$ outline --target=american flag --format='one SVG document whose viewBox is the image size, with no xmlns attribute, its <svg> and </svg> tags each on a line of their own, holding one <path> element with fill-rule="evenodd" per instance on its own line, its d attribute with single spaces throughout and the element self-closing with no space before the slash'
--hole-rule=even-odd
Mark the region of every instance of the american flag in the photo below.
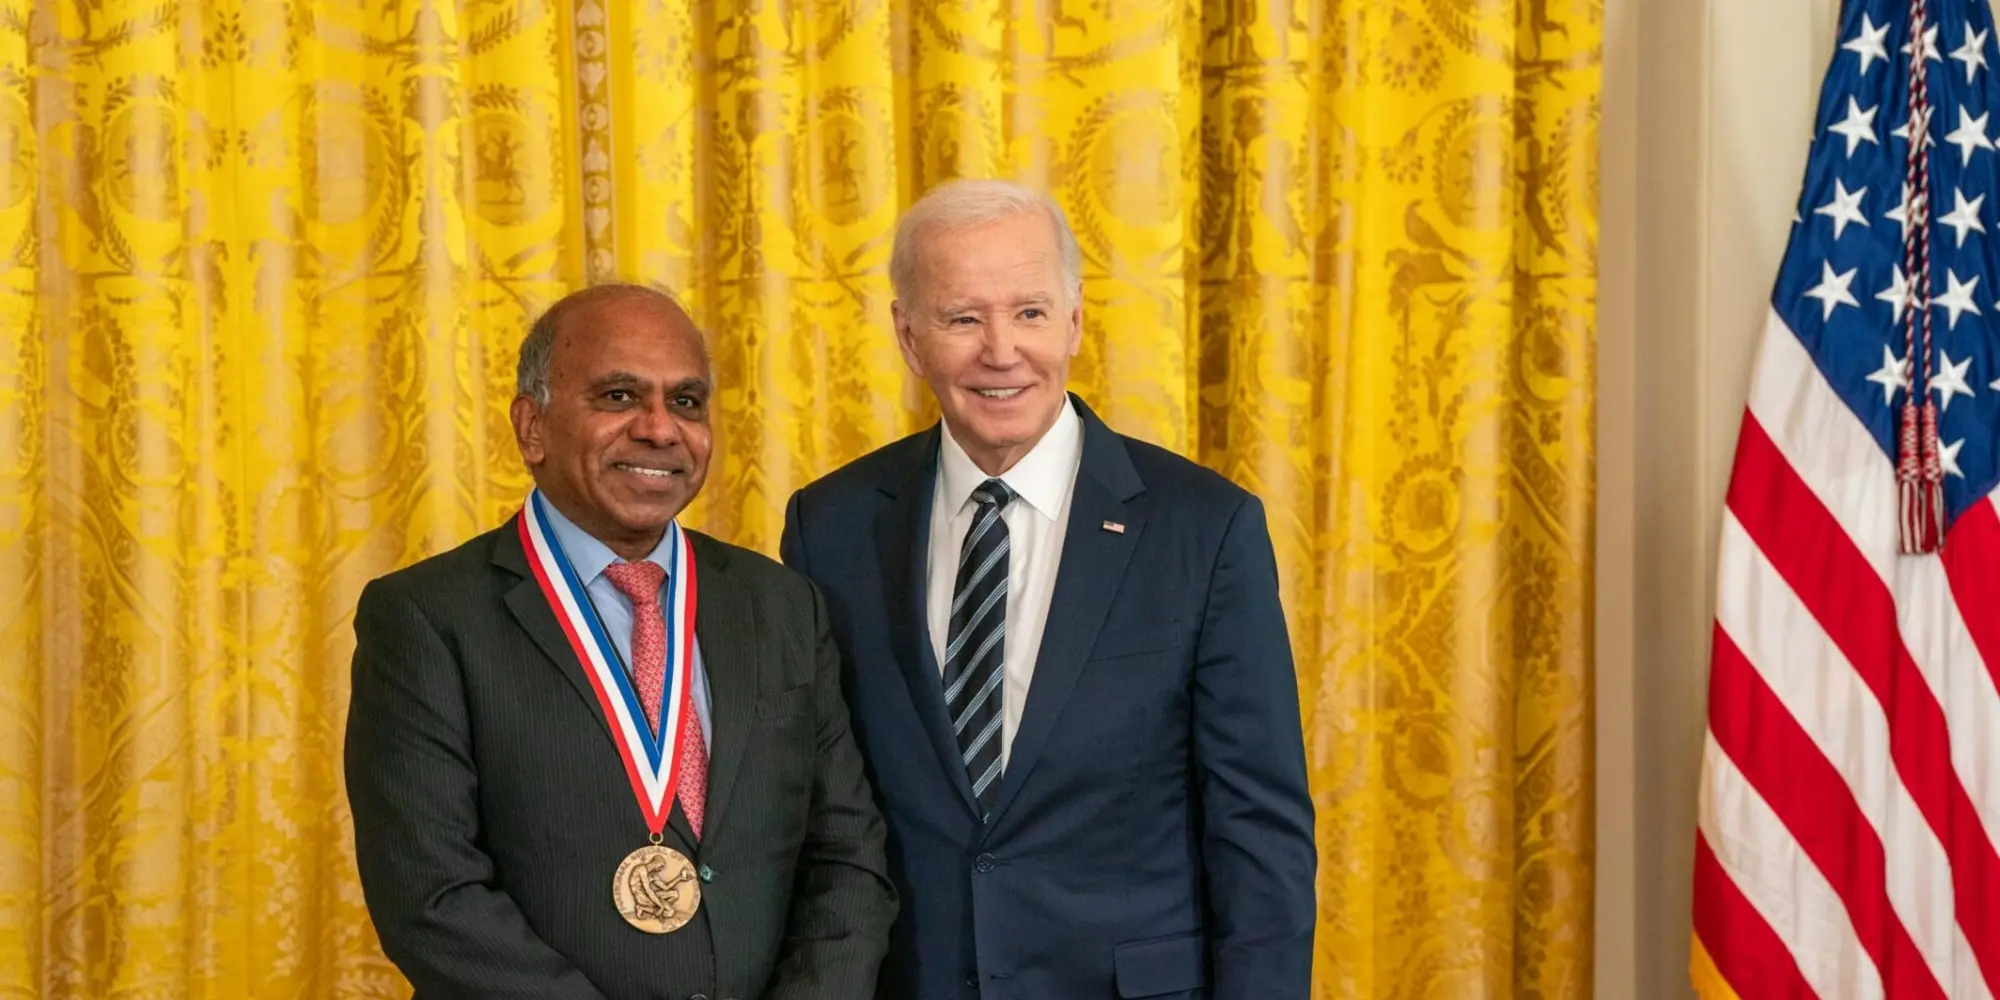
<svg viewBox="0 0 2000 1000">
<path fill-rule="evenodd" d="M 1789 245 L 1777 277 L 1739 439 L 1723 524 L 1696 851 L 1693 975 L 1701 995 L 1716 998 L 1990 998 L 2000 991 L 2000 536 L 1994 493 L 2000 474 L 2000 270 L 2000 83 L 1992 14 L 1986 0 L 1848 0 L 1818 105 L 1815 136 Z M 1925 443 L 1925 404 L 1936 429 Z"/>
</svg>

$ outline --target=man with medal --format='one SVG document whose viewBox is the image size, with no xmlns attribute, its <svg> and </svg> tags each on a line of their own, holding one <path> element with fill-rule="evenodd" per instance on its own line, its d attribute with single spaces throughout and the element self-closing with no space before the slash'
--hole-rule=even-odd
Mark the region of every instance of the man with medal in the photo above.
<svg viewBox="0 0 2000 1000">
<path fill-rule="evenodd" d="M 519 447 L 537 485 L 518 515 L 495 531 L 367 585 L 359 604 L 345 767 L 364 894 L 384 950 L 426 1000 L 863 1000 L 872 996 L 898 899 L 885 874 L 884 829 L 852 738 L 826 606 L 805 578 L 757 554 L 684 529 L 675 518 L 702 487 L 710 452 L 711 371 L 699 331 L 670 297 L 638 286 L 604 285 L 577 292 L 547 310 L 524 341 L 511 415 Z"/>
</svg>

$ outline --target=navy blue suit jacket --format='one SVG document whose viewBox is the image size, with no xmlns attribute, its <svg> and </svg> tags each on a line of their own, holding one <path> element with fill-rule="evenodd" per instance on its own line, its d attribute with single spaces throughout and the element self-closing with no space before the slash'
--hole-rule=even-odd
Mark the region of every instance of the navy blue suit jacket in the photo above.
<svg viewBox="0 0 2000 1000">
<path fill-rule="evenodd" d="M 885 1000 L 1089 1000 L 1140 997 L 1228 1000 L 1307 1000 L 1316 914 L 1314 816 L 1306 779 L 1298 695 L 1271 545 L 1260 501 L 1220 476 L 1158 447 L 1115 434 L 1072 396 L 1084 423 L 1083 453 L 1042 647 L 995 808 L 982 825 L 946 712 L 924 612 L 928 537 L 941 434 L 936 426 L 863 457 L 794 494 L 788 507 L 782 557 L 817 582 L 827 598 L 858 743 L 888 824 L 889 866 L 903 900 L 877 994 Z"/>
</svg>

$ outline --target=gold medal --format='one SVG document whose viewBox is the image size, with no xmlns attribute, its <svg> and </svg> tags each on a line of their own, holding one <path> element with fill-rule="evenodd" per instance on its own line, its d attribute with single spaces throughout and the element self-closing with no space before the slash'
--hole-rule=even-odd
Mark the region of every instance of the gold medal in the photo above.
<svg viewBox="0 0 2000 1000">
<path fill-rule="evenodd" d="M 617 868 L 612 888 L 614 905 L 629 924 L 645 933 L 666 934 L 682 928 L 694 917 L 700 905 L 700 886 L 695 867 L 688 858 L 676 851 L 655 843 L 631 852 Z"/>
</svg>

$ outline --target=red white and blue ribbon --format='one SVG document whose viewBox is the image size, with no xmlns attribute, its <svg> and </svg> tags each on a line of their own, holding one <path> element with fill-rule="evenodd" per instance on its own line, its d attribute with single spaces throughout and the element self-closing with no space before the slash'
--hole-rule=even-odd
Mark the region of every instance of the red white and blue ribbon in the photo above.
<svg viewBox="0 0 2000 1000">
<path fill-rule="evenodd" d="M 662 607 L 667 647 L 659 731 L 656 735 L 649 725 L 636 688 L 575 571 L 551 529 L 545 501 L 539 490 L 532 492 L 517 521 L 532 572 L 589 679 L 617 743 L 642 814 L 652 834 L 661 834 L 671 810 L 676 784 L 681 725 L 693 717 L 689 679 L 693 659 L 697 587 L 691 543 L 676 521 L 667 526 L 670 558 Z"/>
</svg>

